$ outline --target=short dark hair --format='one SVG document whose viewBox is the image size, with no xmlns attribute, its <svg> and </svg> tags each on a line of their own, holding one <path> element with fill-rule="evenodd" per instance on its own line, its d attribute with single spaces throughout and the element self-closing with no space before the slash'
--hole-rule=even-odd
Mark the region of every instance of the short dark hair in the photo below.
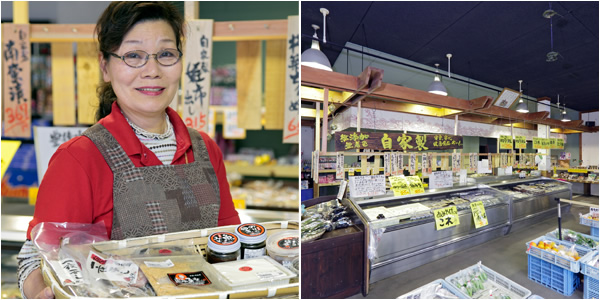
<svg viewBox="0 0 600 300">
<path fill-rule="evenodd" d="M 112 2 L 105 10 L 98 20 L 95 29 L 98 38 L 99 50 L 107 62 L 110 58 L 110 52 L 113 52 L 120 47 L 125 35 L 138 23 L 143 21 L 158 20 L 165 20 L 171 27 L 175 35 L 177 49 L 181 50 L 181 46 L 184 35 L 184 20 L 176 7 L 169 3 L 163 2 L 119 1 L 121 2 Z M 110 115 L 112 104 L 117 98 L 109 81 L 101 84 L 98 89 L 99 107 L 96 113 L 96 120 L 98 121 L 109 114 Z"/>
</svg>

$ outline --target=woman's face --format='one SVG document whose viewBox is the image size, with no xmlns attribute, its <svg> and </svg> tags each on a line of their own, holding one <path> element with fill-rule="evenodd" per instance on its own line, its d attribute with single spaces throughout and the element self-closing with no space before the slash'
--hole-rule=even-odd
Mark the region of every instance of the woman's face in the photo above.
<svg viewBox="0 0 600 300">
<path fill-rule="evenodd" d="M 178 85 L 182 71 L 182 62 L 180 61 L 171 66 L 161 66 L 152 55 L 145 65 L 139 68 L 132 68 L 119 58 L 112 57 L 107 61 L 101 58 L 101 67 L 104 81 L 111 83 L 121 109 L 127 116 L 149 117 L 164 113 L 165 109 L 169 105 L 178 89 Z M 126 34 L 120 47 L 114 53 L 121 56 L 130 51 L 137 50 L 142 50 L 150 54 L 154 54 L 161 50 L 169 48 L 177 49 L 175 35 L 172 28 L 167 22 L 160 20 L 151 20 L 138 23 Z"/>
</svg>

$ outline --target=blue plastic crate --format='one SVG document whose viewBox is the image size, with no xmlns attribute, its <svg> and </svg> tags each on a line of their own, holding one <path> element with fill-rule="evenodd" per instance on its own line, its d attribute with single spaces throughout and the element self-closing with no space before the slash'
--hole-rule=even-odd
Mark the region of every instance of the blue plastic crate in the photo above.
<svg viewBox="0 0 600 300">
<path fill-rule="evenodd" d="M 595 237 L 598 238 L 599 236 L 599 228 L 597 227 L 591 227 L 590 234 L 590 235 Z"/>
<path fill-rule="evenodd" d="M 563 295 L 568 296 L 572 295 L 575 290 L 580 284 L 578 274 L 570 271 L 531 255 L 528 255 L 528 278 Z"/>
<path fill-rule="evenodd" d="M 568 229 L 563 228 L 562 231 L 563 235 L 562 236 L 564 241 L 567 241 L 564 236 L 565 232 L 571 231 L 575 234 L 581 235 L 581 236 L 594 241 L 599 244 L 600 240 L 597 236 L 589 235 L 578 232 Z M 551 237 L 555 239 L 558 239 L 558 229 L 555 229 L 555 230 L 546 234 L 546 236 Z M 594 247 L 589 247 L 586 245 L 582 245 L 576 244 L 578 245 L 587 248 L 593 249 L 598 248 L 598 244 Z"/>
<path fill-rule="evenodd" d="M 584 294 L 583 298 L 586 299 L 599 299 L 599 281 L 597 278 L 595 279 L 589 276 L 584 276 Z"/>
<path fill-rule="evenodd" d="M 569 258 L 561 256 L 556 252 L 551 250 L 546 250 L 535 247 L 529 246 L 532 242 L 537 245 L 541 241 L 545 241 L 554 242 L 557 246 L 562 245 L 570 249 L 573 245 L 580 257 L 584 256 L 592 250 L 566 241 L 561 241 L 547 236 L 543 236 L 526 243 L 527 248 L 526 253 L 542 259 L 555 265 L 568 270 L 575 273 L 579 273 L 580 269 L 580 263 L 572 258 Z"/>
<path fill-rule="evenodd" d="M 485 272 L 488 278 L 484 284 L 488 284 L 508 295 L 513 299 L 524 299 L 528 297 L 532 294 L 531 291 L 518 284 L 504 276 L 489 268 L 484 265 L 481 265 L 481 269 Z M 453 274 L 452 274 L 445 278 L 446 282 L 454 286 L 459 282 L 459 278 L 462 270 Z M 465 269 L 467 273 L 478 268 L 478 263 Z M 469 298 L 468 296 L 459 289 L 459 291 L 464 297 Z M 482 299 L 486 296 L 479 294 L 479 297 L 475 297 Z"/>
<path fill-rule="evenodd" d="M 599 279 L 599 272 L 598 267 L 591 266 L 593 262 L 590 262 L 599 255 L 598 249 L 589 253 L 585 256 L 580 259 L 581 273 L 587 276 L 589 276 L 597 280 Z"/>
<path fill-rule="evenodd" d="M 594 228 L 596 228 L 597 231 L 599 226 L 599 221 L 588 218 L 589 216 L 590 218 L 591 213 L 589 213 L 584 215 L 580 214 L 580 224 Z"/>
</svg>

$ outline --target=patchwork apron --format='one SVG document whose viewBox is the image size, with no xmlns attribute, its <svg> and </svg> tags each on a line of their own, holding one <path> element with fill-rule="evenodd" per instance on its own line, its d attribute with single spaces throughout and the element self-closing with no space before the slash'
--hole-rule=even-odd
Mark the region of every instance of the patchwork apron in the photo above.
<svg viewBox="0 0 600 300">
<path fill-rule="evenodd" d="M 102 124 L 97 124 L 86 130 L 83 134 L 92 140 L 106 160 L 113 173 L 113 218 L 111 239 L 115 240 L 136 237 L 212 227 L 217 227 L 220 206 L 219 187 L 217 178 L 209 157 L 203 138 L 196 130 L 187 128 L 191 138 L 195 162 L 179 165 L 162 165 L 142 167 L 136 167 L 111 133 Z"/>
</svg>

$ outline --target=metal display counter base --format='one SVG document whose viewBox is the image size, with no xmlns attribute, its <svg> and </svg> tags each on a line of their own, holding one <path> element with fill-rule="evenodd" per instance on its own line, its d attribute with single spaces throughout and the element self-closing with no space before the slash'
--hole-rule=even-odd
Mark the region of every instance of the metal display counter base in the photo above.
<svg viewBox="0 0 600 300">
<path fill-rule="evenodd" d="M 369 283 L 374 283 L 378 281 L 398 274 L 412 269 L 461 251 L 486 242 L 497 238 L 503 236 L 508 225 L 500 225 L 495 227 L 489 228 L 467 236 L 462 236 L 434 246 L 427 247 L 406 255 L 396 258 L 393 263 L 378 266 L 372 266 Z"/>
</svg>

